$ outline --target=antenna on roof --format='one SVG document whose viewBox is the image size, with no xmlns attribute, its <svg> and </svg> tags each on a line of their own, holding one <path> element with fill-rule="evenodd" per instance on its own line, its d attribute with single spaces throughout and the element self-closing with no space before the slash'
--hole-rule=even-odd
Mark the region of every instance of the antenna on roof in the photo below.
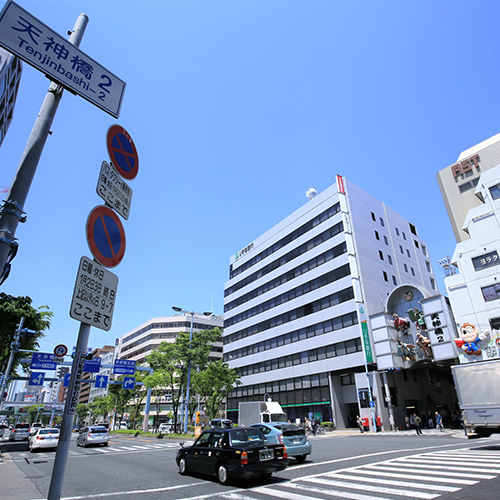
<svg viewBox="0 0 500 500">
<path fill-rule="evenodd" d="M 317 191 L 313 188 L 308 188 L 310 189 L 306 191 L 306 195 L 309 200 L 312 200 L 316 195 L 317 197 Z"/>
</svg>

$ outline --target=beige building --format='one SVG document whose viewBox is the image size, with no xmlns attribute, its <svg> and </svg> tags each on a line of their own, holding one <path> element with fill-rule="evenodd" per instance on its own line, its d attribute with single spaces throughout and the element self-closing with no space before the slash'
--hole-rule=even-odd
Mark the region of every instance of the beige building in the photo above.
<svg viewBox="0 0 500 500">
<path fill-rule="evenodd" d="M 469 211 L 481 205 L 482 201 L 474 192 L 482 173 L 500 164 L 500 133 L 462 152 L 454 163 L 438 172 L 437 179 L 457 243 L 467 241 L 470 237 L 467 231 L 463 226 Z"/>
</svg>

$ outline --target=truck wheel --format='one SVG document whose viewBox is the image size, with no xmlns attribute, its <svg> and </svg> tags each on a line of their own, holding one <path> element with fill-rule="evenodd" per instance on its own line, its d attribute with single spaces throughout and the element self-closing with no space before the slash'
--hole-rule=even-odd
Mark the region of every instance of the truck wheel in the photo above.
<svg viewBox="0 0 500 500">
<path fill-rule="evenodd" d="M 217 474 L 218 480 L 221 485 L 226 485 L 229 483 L 230 477 L 229 479 L 229 474 L 226 466 L 222 463 L 220 463 L 217 467 Z"/>
</svg>

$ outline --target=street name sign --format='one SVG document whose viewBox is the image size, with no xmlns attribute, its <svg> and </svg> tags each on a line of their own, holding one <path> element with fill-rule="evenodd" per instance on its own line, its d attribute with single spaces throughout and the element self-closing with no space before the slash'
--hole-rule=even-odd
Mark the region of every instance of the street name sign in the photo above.
<svg viewBox="0 0 500 500">
<path fill-rule="evenodd" d="M 83 255 L 80 261 L 77 277 L 70 309 L 70 316 L 75 319 L 81 322 L 101 329 L 107 331 L 111 330 L 112 318 L 115 304 L 118 281 L 118 277 L 96 262 L 91 260 Z"/>
<path fill-rule="evenodd" d="M 132 198 L 133 191 L 123 179 L 114 166 L 103 160 L 96 189 L 97 194 L 105 201 L 107 205 L 111 207 L 126 220 L 128 220 Z"/>
<path fill-rule="evenodd" d="M 90 360 L 86 360 L 84 366 L 83 371 L 89 373 L 99 373 L 102 359 L 99 357 L 94 357 Z"/>
<path fill-rule="evenodd" d="M 114 375 L 115 374 L 134 374 L 135 372 L 136 365 L 136 361 L 131 360 L 115 359 L 113 370 Z"/>
<path fill-rule="evenodd" d="M 33 386 L 42 386 L 44 382 L 45 374 L 44 372 L 31 372 L 29 380 L 28 385 Z"/>
<path fill-rule="evenodd" d="M 124 95 L 126 83 L 102 66 L 89 56 L 13 1 L 8 1 L 0 13 L 0 45 L 43 73 L 50 79 L 57 82 L 116 118 L 118 118 Z"/>
<path fill-rule="evenodd" d="M 57 369 L 57 365 L 54 360 L 55 356 L 54 354 L 46 353 L 33 353 L 32 358 L 30 365 L 31 369 L 55 370 Z"/>
</svg>

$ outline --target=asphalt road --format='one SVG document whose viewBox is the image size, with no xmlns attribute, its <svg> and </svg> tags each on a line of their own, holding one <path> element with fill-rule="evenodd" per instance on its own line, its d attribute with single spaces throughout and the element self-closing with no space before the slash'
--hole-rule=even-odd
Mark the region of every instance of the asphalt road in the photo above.
<svg viewBox="0 0 500 500">
<path fill-rule="evenodd" d="M 113 437 L 109 447 L 79 448 L 72 442 L 61 498 L 71 500 L 114 499 L 147 500 L 190 500 L 195 499 L 266 500 L 281 498 L 289 500 L 312 500 L 336 498 L 357 500 L 418 499 L 452 499 L 497 500 L 500 489 L 500 436 L 477 440 L 466 440 L 461 432 L 443 434 L 424 430 L 423 437 L 410 432 L 370 434 L 337 431 L 325 436 L 312 437 L 313 453 L 304 464 L 291 463 L 288 469 L 275 475 L 267 482 L 242 482 L 225 487 L 218 484 L 214 478 L 199 476 L 179 476 L 175 462 L 178 441 L 138 437 Z M 55 452 L 28 453 L 26 443 L 11 443 L 1 442 L 3 461 L 0 466 L 0 497 L 9 500 L 46 500 Z"/>
</svg>

